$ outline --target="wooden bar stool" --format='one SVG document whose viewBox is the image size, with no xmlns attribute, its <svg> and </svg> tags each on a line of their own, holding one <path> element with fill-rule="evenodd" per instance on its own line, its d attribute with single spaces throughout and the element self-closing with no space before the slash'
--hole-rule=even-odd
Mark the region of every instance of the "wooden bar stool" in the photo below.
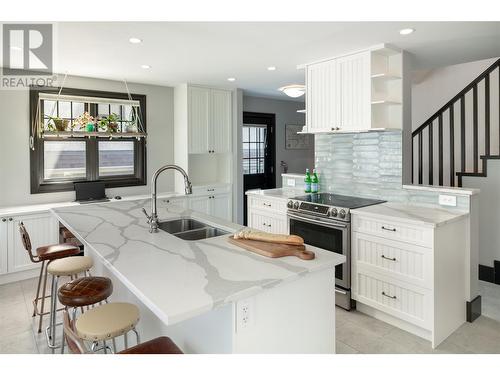
<svg viewBox="0 0 500 375">
<path fill-rule="evenodd" d="M 163 336 L 145 342 L 119 352 L 117 354 L 184 354 L 171 339 Z M 68 312 L 64 310 L 64 316 L 63 321 L 65 337 L 70 352 L 74 354 L 87 354 L 92 353 L 87 349 L 83 340 L 75 333 L 74 320 L 71 320 Z"/>
<path fill-rule="evenodd" d="M 37 290 L 35 299 L 33 301 L 33 317 L 39 314 L 39 321 L 38 332 L 40 333 L 42 329 L 42 318 L 50 312 L 44 312 L 45 299 L 51 296 L 46 296 L 47 268 L 47 263 L 54 260 L 76 255 L 80 253 L 81 251 L 78 245 L 73 243 L 57 244 L 40 247 L 36 249 L 36 256 L 32 251 L 32 246 L 29 234 L 28 233 L 23 222 L 19 222 L 19 229 L 23 246 L 27 252 L 31 261 L 34 263 L 41 263 L 41 267 L 37 285 Z M 43 284 L 42 295 L 40 298 L 40 291 L 43 279 Z M 39 311 L 38 304 L 41 299 L 41 307 Z"/>
<path fill-rule="evenodd" d="M 77 277 L 81 273 L 90 275 L 90 270 L 93 265 L 93 261 L 91 257 L 87 256 L 80 256 L 76 257 L 68 257 L 51 261 L 47 264 L 47 273 L 52 275 L 51 300 L 50 319 L 50 325 L 46 328 L 46 333 L 48 345 L 54 353 L 54 349 L 58 347 L 55 343 L 56 329 L 57 301 L 57 297 L 56 297 L 58 286 L 59 278 L 63 276 L 72 278 Z"/>
<path fill-rule="evenodd" d="M 88 276 L 75 279 L 65 284 L 59 288 L 58 297 L 60 303 L 65 306 L 66 311 L 73 307 L 73 315 L 72 320 L 75 320 L 78 308 L 82 308 L 82 314 L 83 312 L 83 307 L 87 307 L 87 311 L 91 305 L 100 304 L 104 301 L 107 303 L 107 298 L 112 294 L 113 288 L 112 282 L 109 278 L 93 276 Z M 63 329 L 63 335 L 61 353 L 64 353 L 65 342 Z"/>
</svg>

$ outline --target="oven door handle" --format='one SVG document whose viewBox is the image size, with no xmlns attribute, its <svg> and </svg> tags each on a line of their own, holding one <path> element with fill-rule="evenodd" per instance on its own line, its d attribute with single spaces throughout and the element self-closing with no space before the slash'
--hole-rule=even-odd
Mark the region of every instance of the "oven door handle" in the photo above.
<svg viewBox="0 0 500 375">
<path fill-rule="evenodd" d="M 321 221 L 321 219 L 310 219 L 303 216 L 298 216 L 293 214 L 287 213 L 288 218 L 289 218 L 310 223 L 332 228 L 341 229 L 343 230 L 348 228 L 347 224 L 339 224 Z"/>
</svg>

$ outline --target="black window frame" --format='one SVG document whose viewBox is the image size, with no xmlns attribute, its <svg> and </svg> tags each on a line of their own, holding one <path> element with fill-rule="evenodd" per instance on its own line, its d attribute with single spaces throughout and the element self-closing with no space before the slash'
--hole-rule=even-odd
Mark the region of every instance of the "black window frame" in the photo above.
<svg viewBox="0 0 500 375">
<path fill-rule="evenodd" d="M 42 138 L 32 132 L 38 132 L 32 125 L 36 117 L 40 93 L 58 93 L 60 88 L 54 87 L 30 87 L 30 135 L 33 139 L 34 149 L 30 149 L 30 168 L 31 194 L 70 191 L 74 191 L 74 182 L 93 181 L 104 182 L 106 188 L 141 186 L 147 185 L 147 142 L 146 137 L 101 138 L 97 137 L 52 138 Z M 86 141 L 86 179 L 59 179 L 51 181 L 44 178 L 44 142 L 52 141 Z M 99 177 L 99 166 L 98 143 L 100 141 L 134 141 L 134 175 L 120 176 Z M 130 100 L 127 93 L 70 88 L 63 88 L 60 95 L 69 95 L 101 98 Z M 139 116 L 144 132 L 146 132 L 146 95 L 136 94 L 131 94 L 131 99 L 139 101 L 140 107 Z M 97 104 L 91 103 L 88 109 L 93 117 L 97 112 Z"/>
</svg>

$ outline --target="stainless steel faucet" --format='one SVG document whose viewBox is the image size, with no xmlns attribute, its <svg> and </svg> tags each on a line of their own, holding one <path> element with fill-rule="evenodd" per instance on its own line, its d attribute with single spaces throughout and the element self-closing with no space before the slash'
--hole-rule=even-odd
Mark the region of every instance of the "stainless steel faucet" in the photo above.
<svg viewBox="0 0 500 375">
<path fill-rule="evenodd" d="M 150 226 L 150 233 L 158 232 L 158 222 L 159 224 L 157 213 L 157 180 L 160 174 L 166 170 L 173 169 L 178 171 L 182 174 L 184 178 L 185 188 L 185 194 L 187 195 L 192 194 L 192 185 L 187 174 L 184 169 L 176 165 L 165 165 L 157 170 L 154 174 L 152 178 L 151 189 L 151 215 L 148 215 L 145 209 L 142 209 L 144 213 L 148 219 L 148 223 Z"/>
</svg>

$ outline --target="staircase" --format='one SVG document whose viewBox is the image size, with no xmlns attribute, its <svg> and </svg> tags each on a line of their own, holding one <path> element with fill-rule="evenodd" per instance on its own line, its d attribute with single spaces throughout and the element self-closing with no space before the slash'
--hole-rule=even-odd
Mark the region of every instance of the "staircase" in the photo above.
<svg viewBox="0 0 500 375">
<path fill-rule="evenodd" d="M 444 186 L 462 186 L 462 177 L 467 176 L 487 177 L 487 159 L 500 159 L 500 58 L 421 125 L 412 134 L 412 183 L 417 184 Z"/>
</svg>

